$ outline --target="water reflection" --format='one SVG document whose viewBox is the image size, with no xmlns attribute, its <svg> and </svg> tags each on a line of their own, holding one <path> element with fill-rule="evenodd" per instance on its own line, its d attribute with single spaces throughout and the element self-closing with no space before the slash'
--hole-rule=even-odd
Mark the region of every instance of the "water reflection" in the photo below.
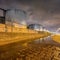
<svg viewBox="0 0 60 60">
<path fill-rule="evenodd" d="M 54 41 L 54 44 L 52 40 L 49 40 L 52 38 L 47 38 L 45 39 L 39 39 L 32 42 L 28 43 L 28 45 L 29 46 L 25 47 L 20 44 L 20 42 L 7 45 L 3 46 L 0 47 L 0 60 L 41 60 L 39 59 L 44 60 L 50 60 L 48 59 L 53 60 L 53 59 L 56 60 L 58 57 L 58 60 L 60 59 L 60 53 L 59 55 L 60 51 L 60 47 L 56 46 L 57 44 L 56 42 L 56 45 Z"/>
<path fill-rule="evenodd" d="M 38 43 L 50 44 L 58 46 L 60 46 L 60 44 L 54 41 L 53 40 L 50 36 L 47 37 L 38 39 L 33 42 Z"/>
</svg>

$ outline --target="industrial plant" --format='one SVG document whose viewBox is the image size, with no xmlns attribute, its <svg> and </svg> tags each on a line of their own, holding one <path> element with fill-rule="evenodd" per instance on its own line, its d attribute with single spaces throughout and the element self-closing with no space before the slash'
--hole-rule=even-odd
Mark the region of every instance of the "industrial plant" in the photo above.
<svg viewBox="0 0 60 60">
<path fill-rule="evenodd" d="M 60 1 L 58 0 L 0 0 L 0 60 L 60 60 Z"/>
</svg>

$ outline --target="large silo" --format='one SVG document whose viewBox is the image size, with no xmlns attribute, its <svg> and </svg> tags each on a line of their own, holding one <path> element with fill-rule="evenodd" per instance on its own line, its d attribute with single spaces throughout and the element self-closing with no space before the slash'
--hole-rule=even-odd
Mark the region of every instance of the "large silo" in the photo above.
<svg viewBox="0 0 60 60">
<path fill-rule="evenodd" d="M 25 18 L 26 20 L 26 15 L 25 11 L 24 11 L 20 9 L 9 9 L 6 14 L 6 20 L 10 22 L 22 23 L 20 22 L 23 21 Z"/>
<path fill-rule="evenodd" d="M 9 9 L 6 13 L 6 24 L 11 26 L 11 31 L 13 31 L 13 26 L 18 27 L 19 27 L 19 24 L 20 26 L 23 25 L 22 23 L 25 19 L 26 21 L 26 12 L 20 9 Z M 20 25 L 20 24 L 21 24 L 22 25 Z"/>
</svg>

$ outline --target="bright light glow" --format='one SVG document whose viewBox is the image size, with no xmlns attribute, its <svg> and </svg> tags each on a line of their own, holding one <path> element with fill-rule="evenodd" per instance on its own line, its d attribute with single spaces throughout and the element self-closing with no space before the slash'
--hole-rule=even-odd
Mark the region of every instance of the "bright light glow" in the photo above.
<svg viewBox="0 0 60 60">
<path fill-rule="evenodd" d="M 60 31 L 60 29 L 59 27 L 56 31 L 56 32 Z"/>
<path fill-rule="evenodd" d="M 40 31 L 43 31 L 43 28 L 40 28 Z"/>
<path fill-rule="evenodd" d="M 56 35 L 60 35 L 60 33 L 56 33 Z"/>
<path fill-rule="evenodd" d="M 60 35 L 60 31 L 59 33 L 60 29 L 59 27 L 56 32 L 57 35 Z"/>
<path fill-rule="evenodd" d="M 23 25 L 27 25 L 26 22 L 27 21 L 22 21 L 21 24 Z"/>
<path fill-rule="evenodd" d="M 12 24 L 16 27 L 19 27 L 19 24 L 15 23 Z"/>
<path fill-rule="evenodd" d="M 37 31 L 39 31 L 39 29 L 34 29 Z"/>
</svg>

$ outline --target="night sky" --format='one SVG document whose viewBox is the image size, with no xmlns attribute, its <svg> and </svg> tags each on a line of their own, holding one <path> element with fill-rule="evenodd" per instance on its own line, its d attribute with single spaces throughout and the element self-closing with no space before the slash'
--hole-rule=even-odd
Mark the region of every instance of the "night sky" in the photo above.
<svg viewBox="0 0 60 60">
<path fill-rule="evenodd" d="M 48 30 L 53 31 L 57 30 L 60 26 L 60 0 L 0 0 L 0 8 L 9 9 L 20 9 L 24 10 L 27 14 L 27 15 L 26 19 L 22 19 L 25 21 L 26 21 L 27 24 L 36 23 L 41 24 L 48 29 Z M 24 16 L 24 14 L 22 18 L 26 17 Z M 3 14 L 1 13 L 0 13 L 1 16 Z M 21 22 L 21 21 L 20 20 L 20 22 Z"/>
</svg>

